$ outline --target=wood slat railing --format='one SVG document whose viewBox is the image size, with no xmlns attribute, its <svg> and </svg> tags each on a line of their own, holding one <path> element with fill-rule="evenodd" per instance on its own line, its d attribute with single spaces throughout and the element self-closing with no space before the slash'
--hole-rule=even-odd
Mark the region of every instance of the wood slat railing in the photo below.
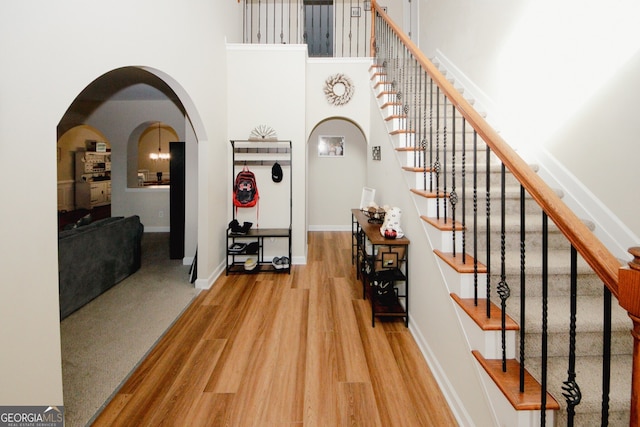
<svg viewBox="0 0 640 427">
<path fill-rule="evenodd" d="M 501 137 L 425 56 L 419 49 L 373 0 L 372 5 L 372 21 L 371 52 L 377 53 L 376 28 L 376 19 L 382 19 L 400 41 L 413 58 L 439 88 L 448 101 L 473 129 L 526 190 L 558 228 L 629 314 L 634 324 L 632 334 L 634 338 L 630 425 L 640 426 L 640 248 L 630 249 L 635 258 L 628 267 L 620 267 L 620 262 L 592 232 L 587 226 L 560 198 Z"/>
</svg>

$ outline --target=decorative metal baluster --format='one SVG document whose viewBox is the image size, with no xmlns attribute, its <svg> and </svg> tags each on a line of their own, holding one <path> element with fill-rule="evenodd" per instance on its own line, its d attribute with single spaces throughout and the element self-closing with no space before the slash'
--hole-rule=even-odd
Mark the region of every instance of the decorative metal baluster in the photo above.
<svg viewBox="0 0 640 427">
<path fill-rule="evenodd" d="M 547 376 L 547 368 L 548 362 L 547 358 L 548 352 L 547 346 L 548 336 L 548 216 L 544 211 L 542 214 L 542 326 L 541 349 L 541 426 L 546 426 Z"/>
<path fill-rule="evenodd" d="M 526 255 L 526 225 L 525 202 L 525 188 L 521 184 L 520 189 L 520 296 L 520 356 L 519 389 L 522 394 L 524 391 L 525 365 L 525 358 L 526 310 L 526 265 L 525 261 Z"/>
<path fill-rule="evenodd" d="M 421 88 L 421 73 L 419 72 L 421 68 L 413 55 L 412 56 L 412 65 L 414 68 L 413 78 L 414 84 L 413 90 L 414 97 L 411 118 L 411 126 L 412 132 L 410 136 L 414 150 L 413 154 L 414 156 L 414 160 L 413 164 L 416 166 L 420 166 L 420 154 L 418 150 L 419 144 L 419 119 L 421 111 L 419 97 L 420 99 L 422 93 Z"/>
<path fill-rule="evenodd" d="M 273 7 L 273 42 L 275 45 L 276 39 L 276 1 L 274 0 Z M 267 19 L 267 26 L 269 21 Z"/>
<path fill-rule="evenodd" d="M 436 193 L 436 218 L 440 220 L 440 175 L 441 171 L 440 158 L 440 130 L 441 132 L 440 123 L 440 89 L 438 85 L 436 88 L 436 136 L 435 159 L 434 166 Z"/>
<path fill-rule="evenodd" d="M 562 393 L 567 403 L 567 425 L 570 427 L 574 426 L 575 408 L 581 401 L 581 393 L 580 388 L 576 381 L 575 361 L 576 357 L 576 324 L 577 302 L 577 251 L 572 244 L 571 249 L 570 274 L 570 313 L 569 336 L 569 355 L 567 375 L 568 374 L 567 380 L 563 382 Z"/>
<path fill-rule="evenodd" d="M 612 310 L 611 306 L 612 300 L 612 295 L 610 290 L 605 286 L 603 286 L 604 291 L 603 300 L 603 355 L 602 392 L 601 426 L 608 426 L 609 422 L 609 407 L 610 391 L 611 369 L 611 350 Z"/>
<path fill-rule="evenodd" d="M 326 29 L 325 38 L 326 56 L 332 56 L 332 48 L 331 50 L 332 43 L 330 30 L 331 26 L 331 22 L 330 21 L 331 15 L 329 12 L 329 8 L 325 6 L 324 10 L 326 11 Z"/>
<path fill-rule="evenodd" d="M 451 140 L 452 147 L 451 174 L 452 180 L 450 197 L 451 209 L 452 234 L 453 254 L 454 258 L 456 255 L 456 206 L 458 202 L 458 197 L 456 191 L 456 180 L 455 176 L 456 172 L 455 164 L 456 158 L 456 121 L 455 108 L 452 108 L 452 142 Z"/>
<path fill-rule="evenodd" d="M 500 280 L 496 289 L 501 302 L 501 323 L 502 367 L 503 372 L 506 372 L 506 302 L 510 295 L 510 290 L 506 280 L 506 232 L 505 228 L 506 218 L 506 172 L 504 162 L 501 165 L 501 239 L 500 247 L 501 259 L 501 271 Z"/>
<path fill-rule="evenodd" d="M 352 27 L 353 19 L 349 19 L 349 30 L 348 34 L 349 44 L 349 56 L 351 56 L 352 50 Z M 350 0 L 349 9 L 349 17 L 350 15 L 350 11 L 353 10 L 353 4 L 351 0 Z"/>
<path fill-rule="evenodd" d="M 447 198 L 447 135 L 448 125 L 447 121 L 448 99 L 445 95 L 443 101 L 443 122 L 444 124 L 442 132 L 443 138 L 442 173 L 443 179 L 443 217 L 446 224 L 448 217 L 448 203 L 446 202 Z"/>
<path fill-rule="evenodd" d="M 491 211 L 490 188 L 490 159 L 491 151 L 488 145 L 486 147 L 486 171 L 485 173 L 486 187 L 485 199 L 486 205 L 486 265 L 487 271 L 486 276 L 486 314 L 487 318 L 491 318 L 490 306 L 491 284 L 491 241 L 490 237 L 491 227 L 490 221 Z"/>
<path fill-rule="evenodd" d="M 280 10 L 281 19 L 280 30 L 280 43 L 283 44 L 284 44 L 284 5 L 285 4 L 281 3 Z"/>
<path fill-rule="evenodd" d="M 477 132 L 474 128 L 473 135 L 473 248 L 474 270 L 474 305 L 478 306 L 478 226 L 478 202 L 477 179 Z"/>
<path fill-rule="evenodd" d="M 423 71 L 424 83 L 423 82 L 424 94 L 424 105 L 422 111 L 422 127 L 420 139 L 421 153 L 422 161 L 422 165 L 424 168 L 422 175 L 422 189 L 427 190 L 427 170 L 428 166 L 427 157 L 427 142 L 426 138 L 427 132 L 428 92 L 428 85 L 429 77 L 427 73 Z"/>
<path fill-rule="evenodd" d="M 461 215 L 462 219 L 461 232 L 462 263 L 466 264 L 466 217 L 467 214 L 466 209 L 466 120 L 463 116 L 462 121 L 462 150 L 461 171 L 462 205 L 462 209 Z"/>
<path fill-rule="evenodd" d="M 429 105 L 430 105 L 429 110 L 429 163 L 428 161 L 430 171 L 429 174 L 429 185 L 428 189 L 430 193 L 433 191 L 434 172 L 433 151 L 433 110 L 434 112 L 433 103 L 434 94 L 433 87 L 433 80 L 431 77 L 429 80 L 429 98 L 430 96 Z"/>
<path fill-rule="evenodd" d="M 411 87 L 410 82 L 411 74 L 409 66 L 409 52 L 406 46 L 402 44 L 403 47 L 402 52 L 402 56 L 403 60 L 402 65 L 402 69 L 404 93 L 405 93 L 404 102 L 402 106 L 400 123 L 401 121 L 401 129 L 406 130 L 408 129 L 408 115 L 409 107 L 411 96 Z"/>
<path fill-rule="evenodd" d="M 261 4 L 261 0 L 259 0 L 258 3 L 258 31 L 256 35 L 258 45 L 261 41 L 261 19 L 262 11 Z"/>
</svg>

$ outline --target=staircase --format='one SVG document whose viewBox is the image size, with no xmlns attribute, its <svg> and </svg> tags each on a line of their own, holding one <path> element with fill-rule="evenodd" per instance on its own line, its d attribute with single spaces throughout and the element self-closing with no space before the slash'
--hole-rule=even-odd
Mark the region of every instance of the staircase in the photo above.
<svg viewBox="0 0 640 427">
<path fill-rule="evenodd" d="M 405 108 L 398 103 L 398 91 L 406 95 L 411 84 L 400 90 L 389 80 L 385 66 L 373 65 L 370 72 L 372 85 L 393 146 L 436 256 L 442 265 L 449 292 L 456 305 L 461 323 L 476 358 L 500 424 L 509 426 L 548 425 L 569 425 L 573 408 L 562 395 L 567 392 L 568 371 L 573 372 L 581 394 L 572 423 L 579 426 L 601 425 L 603 393 L 603 337 L 611 337 L 611 375 L 608 399 L 608 425 L 628 425 L 633 341 L 630 331 L 632 324 L 627 314 L 614 299 L 611 303 L 611 334 L 603 332 L 605 295 L 603 283 L 580 257 L 576 258 L 575 343 L 571 337 L 571 244 L 551 221 L 544 223 L 542 210 L 491 152 L 487 155 L 486 146 L 470 126 L 466 128 L 439 92 L 435 92 L 436 103 L 427 105 L 426 95 L 420 107 L 429 110 L 431 126 L 437 118 L 440 131 L 423 136 L 424 145 L 418 142 Z M 504 305 L 497 292 L 505 282 L 509 286 Z M 541 386 L 544 382 L 548 392 L 545 398 L 546 411 L 542 415 Z M 524 393 L 519 391 L 520 365 L 524 365 Z M 575 369 L 569 369 L 570 357 L 575 353 Z M 526 316 L 521 316 L 522 307 L 526 307 Z M 490 294 L 487 308 L 487 288 Z"/>
</svg>

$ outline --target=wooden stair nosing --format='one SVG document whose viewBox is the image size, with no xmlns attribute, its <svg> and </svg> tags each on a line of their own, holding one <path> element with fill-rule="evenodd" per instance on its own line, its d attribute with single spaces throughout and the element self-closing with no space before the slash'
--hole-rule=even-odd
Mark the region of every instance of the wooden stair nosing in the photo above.
<svg viewBox="0 0 640 427">
<path fill-rule="evenodd" d="M 429 217 L 422 215 L 419 217 L 424 221 L 440 231 L 457 231 L 462 231 L 465 227 L 458 221 L 453 222 L 451 218 L 437 218 Z"/>
<path fill-rule="evenodd" d="M 415 134 L 416 132 L 415 130 L 411 130 L 402 129 L 398 130 L 394 130 L 388 133 L 391 135 L 406 134 Z"/>
<path fill-rule="evenodd" d="M 434 171 L 433 169 L 434 168 L 422 166 L 424 167 L 419 167 L 403 166 L 402 169 L 408 172 L 423 173 L 430 173 Z"/>
<path fill-rule="evenodd" d="M 378 81 L 373 87 L 377 89 L 379 86 L 390 85 L 391 85 L 391 83 L 387 81 L 381 80 L 382 81 Z"/>
<path fill-rule="evenodd" d="M 401 103 L 397 102 L 386 102 L 379 108 L 384 109 L 388 107 L 399 106 L 403 105 Z"/>
<path fill-rule="evenodd" d="M 406 147 L 396 147 L 395 150 L 401 152 L 420 152 L 424 151 L 422 148 L 414 146 L 410 146 Z"/>
<path fill-rule="evenodd" d="M 477 350 L 473 350 L 472 354 L 493 380 L 504 395 L 516 410 L 542 410 L 541 393 L 541 385 L 525 370 L 524 392 L 522 394 L 519 389 L 519 363 L 513 359 L 508 359 L 506 362 L 507 368 L 506 372 L 502 372 L 502 360 L 486 360 Z M 546 410 L 559 410 L 560 406 L 550 393 L 546 392 Z"/>
<path fill-rule="evenodd" d="M 406 119 L 407 117 L 407 116 L 403 114 L 400 114 L 396 115 L 392 115 L 385 118 L 385 121 L 391 121 L 395 119 Z"/>
<path fill-rule="evenodd" d="M 452 298 L 479 327 L 482 331 L 498 331 L 502 329 L 501 319 L 502 311 L 497 305 L 490 301 L 490 317 L 486 317 L 486 299 L 477 299 L 477 304 L 473 298 L 461 298 L 455 293 L 449 294 Z M 515 331 L 520 330 L 519 325 L 507 314 L 505 314 L 505 329 Z"/>
<path fill-rule="evenodd" d="M 457 272 L 463 274 L 473 273 L 476 272 L 480 274 L 487 274 L 487 266 L 477 261 L 477 266 L 474 266 L 474 259 L 471 255 L 456 253 L 455 256 L 451 253 L 445 253 L 435 248 L 434 253 L 439 257 Z"/>
<path fill-rule="evenodd" d="M 418 196 L 430 199 L 442 198 L 443 199 L 449 198 L 450 194 L 451 193 L 437 192 L 413 188 L 410 191 Z"/>
<path fill-rule="evenodd" d="M 376 70 L 382 68 L 384 68 L 383 65 L 377 64 L 372 64 L 369 68 L 369 72 L 373 71 L 371 70 Z"/>
<path fill-rule="evenodd" d="M 382 91 L 376 96 L 379 98 L 380 98 L 386 95 L 394 95 L 397 93 L 394 91 Z"/>
</svg>

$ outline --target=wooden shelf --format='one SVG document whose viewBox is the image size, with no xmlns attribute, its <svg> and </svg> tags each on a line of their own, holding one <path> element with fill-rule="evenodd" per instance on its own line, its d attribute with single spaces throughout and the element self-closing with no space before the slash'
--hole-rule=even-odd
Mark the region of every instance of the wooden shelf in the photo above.
<svg viewBox="0 0 640 427">
<path fill-rule="evenodd" d="M 408 325 L 408 294 L 409 290 L 408 269 L 408 248 L 410 241 L 406 237 L 391 239 L 383 237 L 380 233 L 381 224 L 370 222 L 368 217 L 359 209 L 352 209 L 352 256 L 356 266 L 358 277 L 362 282 L 363 288 L 363 298 L 370 300 L 372 312 L 372 326 L 375 327 L 375 318 L 403 318 L 406 327 Z M 391 282 L 395 297 L 392 302 L 388 304 L 380 302 L 376 294 L 376 288 L 375 281 L 382 281 Z M 404 282 L 404 293 L 399 294 L 396 287 L 398 282 Z"/>
</svg>

